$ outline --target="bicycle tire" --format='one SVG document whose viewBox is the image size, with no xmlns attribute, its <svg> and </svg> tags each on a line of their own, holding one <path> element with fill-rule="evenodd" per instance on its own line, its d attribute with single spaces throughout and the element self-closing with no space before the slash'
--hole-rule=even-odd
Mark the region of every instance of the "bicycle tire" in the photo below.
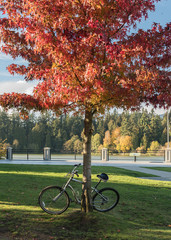
<svg viewBox="0 0 171 240">
<path fill-rule="evenodd" d="M 44 211 L 49 214 L 53 214 L 58 215 L 66 211 L 70 204 L 70 199 L 68 193 L 61 188 L 62 187 L 54 186 L 49 186 L 45 188 L 40 192 L 38 200 L 39 204 L 43 211 Z M 62 192 L 63 191 L 62 195 L 55 201 L 53 200 L 55 196 Z"/>
<path fill-rule="evenodd" d="M 118 204 L 119 200 L 120 197 L 118 192 L 115 189 L 111 188 L 104 188 L 100 190 L 99 191 L 99 192 L 94 195 L 92 200 L 93 204 L 93 208 L 98 211 L 101 212 L 106 212 L 112 210 Z"/>
</svg>

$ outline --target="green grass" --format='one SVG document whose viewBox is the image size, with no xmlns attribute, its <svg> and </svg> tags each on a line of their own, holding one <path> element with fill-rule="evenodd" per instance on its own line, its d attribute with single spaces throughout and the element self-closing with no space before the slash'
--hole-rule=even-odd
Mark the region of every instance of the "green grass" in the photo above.
<svg viewBox="0 0 171 240">
<path fill-rule="evenodd" d="M 37 200 L 40 192 L 45 186 L 52 185 L 63 185 L 66 180 L 65 176 L 72 166 L 55 166 L 33 165 L 16 165 L 0 164 L 0 239 L 4 240 L 8 239 L 25 240 L 80 240 L 103 240 L 107 239 L 126 240 L 159 240 L 170 240 L 171 232 L 171 219 L 170 210 L 171 182 L 142 179 L 137 177 L 146 177 L 150 175 L 145 174 L 112 167 L 92 167 L 92 186 L 97 180 L 96 174 L 106 172 L 109 176 L 109 182 L 101 184 L 101 187 L 107 186 L 115 188 L 120 194 L 120 201 L 116 208 L 106 213 L 100 213 L 95 211 L 87 215 L 80 212 L 80 206 L 72 203 L 67 211 L 61 215 L 57 216 L 48 215 L 41 210 Z M 78 170 L 81 174 L 82 167 Z M 80 174 L 80 180 L 82 175 Z"/>
<path fill-rule="evenodd" d="M 162 171 L 171 172 L 171 167 L 147 167 L 145 168 L 152 169 Z"/>
</svg>

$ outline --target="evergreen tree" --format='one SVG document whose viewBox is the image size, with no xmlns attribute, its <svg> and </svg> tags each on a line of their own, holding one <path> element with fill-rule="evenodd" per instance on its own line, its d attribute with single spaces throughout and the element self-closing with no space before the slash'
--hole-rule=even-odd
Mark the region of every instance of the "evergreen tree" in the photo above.
<svg viewBox="0 0 171 240">
<path fill-rule="evenodd" d="M 71 132 L 70 131 L 70 136 L 77 135 L 80 137 L 81 137 L 81 132 L 82 132 L 84 127 L 83 124 L 83 119 L 80 117 L 74 117 L 72 122 L 72 126 L 70 130 Z"/>
<path fill-rule="evenodd" d="M 52 148 L 51 135 L 51 133 L 49 132 L 46 134 L 45 147 L 49 147 Z"/>
<path fill-rule="evenodd" d="M 115 123 L 113 119 L 111 119 L 108 124 L 108 129 L 110 132 L 111 134 L 112 132 L 116 127 Z"/>
<path fill-rule="evenodd" d="M 140 128 L 138 124 L 139 116 L 140 118 L 140 113 L 138 112 L 133 112 L 130 117 L 130 121 L 132 128 L 131 133 L 132 141 L 132 145 L 134 146 L 132 146 L 134 150 L 138 148 L 140 145 Z"/>
<path fill-rule="evenodd" d="M 8 143 L 12 144 L 12 141 L 10 129 L 10 122 L 9 115 L 4 111 L 0 111 L 0 138 L 3 140 L 7 139 L 8 141 Z"/>
<path fill-rule="evenodd" d="M 25 137 L 24 148 L 27 148 L 25 149 L 29 148 L 29 147 L 32 143 L 33 142 L 32 133 L 32 129 L 35 125 L 36 121 L 36 118 L 33 112 L 32 114 L 30 114 L 28 119 L 24 120 L 22 125 L 25 131 Z"/>
<path fill-rule="evenodd" d="M 147 110 L 143 110 L 139 121 L 140 133 L 140 139 L 141 137 L 140 143 L 141 147 L 142 145 L 145 146 L 145 149 L 149 147 L 150 145 L 150 127 L 149 129 L 150 123 L 150 118 L 148 113 Z"/>
<path fill-rule="evenodd" d="M 63 143 L 62 132 L 62 130 L 60 129 L 59 128 L 56 136 L 55 139 L 55 145 L 53 146 L 55 151 L 60 152 L 63 146 L 64 141 Z"/>
<path fill-rule="evenodd" d="M 127 113 L 125 113 L 124 112 L 122 121 L 121 126 L 121 134 L 124 136 L 131 136 L 132 130 L 132 126 L 130 120 L 130 115 Z"/>
<path fill-rule="evenodd" d="M 154 141 L 161 142 L 162 128 L 161 118 L 157 115 L 156 116 L 153 112 L 151 117 L 150 124 L 150 142 Z"/>
<path fill-rule="evenodd" d="M 98 119 L 97 124 L 97 133 L 100 134 L 101 138 L 101 142 L 103 138 L 104 138 L 105 132 L 104 122 L 103 119 L 99 118 L 101 119 Z"/>
</svg>

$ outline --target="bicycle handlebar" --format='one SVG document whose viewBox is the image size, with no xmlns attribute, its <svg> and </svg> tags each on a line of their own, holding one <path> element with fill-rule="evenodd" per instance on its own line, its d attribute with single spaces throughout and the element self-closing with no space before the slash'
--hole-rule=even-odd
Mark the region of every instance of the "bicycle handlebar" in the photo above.
<svg viewBox="0 0 171 240">
<path fill-rule="evenodd" d="M 75 169 L 81 165 L 81 163 L 77 164 L 75 164 L 73 169 L 72 170 L 70 174 L 74 174 L 72 175 L 77 174 L 75 175 L 79 176 L 78 173 L 79 172 Z M 76 170 L 76 171 L 75 172 L 75 170 Z"/>
</svg>

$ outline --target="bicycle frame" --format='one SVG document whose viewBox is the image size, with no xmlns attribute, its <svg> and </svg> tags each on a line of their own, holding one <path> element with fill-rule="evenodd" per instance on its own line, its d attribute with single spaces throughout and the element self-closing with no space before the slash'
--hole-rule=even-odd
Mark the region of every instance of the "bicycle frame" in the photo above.
<svg viewBox="0 0 171 240">
<path fill-rule="evenodd" d="M 74 178 L 75 173 L 78 177 L 77 171 L 74 170 L 78 167 L 76 166 L 75 166 L 71 173 L 71 176 L 70 177 L 66 183 L 62 188 L 63 190 L 55 197 L 54 197 L 53 201 L 56 201 L 63 193 L 66 189 L 68 187 L 70 188 L 74 197 L 76 202 L 80 204 L 82 202 L 77 198 L 76 193 L 74 189 L 70 184 L 71 181 L 77 182 L 78 183 L 83 184 L 83 182 Z"/>
<path fill-rule="evenodd" d="M 76 203 L 81 204 L 81 200 L 78 198 L 75 190 L 72 186 L 73 185 L 68 184 L 68 186 L 67 187 L 71 189 L 73 195 Z M 78 182 L 76 183 L 83 184 L 83 182 L 79 180 L 73 178 L 71 181 Z"/>
<path fill-rule="evenodd" d="M 78 198 L 75 190 L 70 183 L 71 181 L 76 182 L 80 184 L 83 184 L 83 182 L 79 180 L 74 178 L 75 173 L 78 177 L 78 175 L 77 171 L 74 170 L 78 167 L 76 166 L 71 173 L 71 176 L 70 177 L 66 183 L 62 188 L 63 190 L 52 200 L 55 201 L 59 198 L 60 198 L 60 197 L 67 188 L 70 188 L 74 197 L 76 203 L 81 204 L 81 200 L 79 199 Z M 99 194 L 104 200 L 106 200 L 102 194 L 100 194 L 98 188 L 97 190 L 97 186 L 101 183 L 101 178 L 98 183 L 93 187 L 90 188 L 92 189 L 91 193 L 95 192 Z"/>
</svg>

